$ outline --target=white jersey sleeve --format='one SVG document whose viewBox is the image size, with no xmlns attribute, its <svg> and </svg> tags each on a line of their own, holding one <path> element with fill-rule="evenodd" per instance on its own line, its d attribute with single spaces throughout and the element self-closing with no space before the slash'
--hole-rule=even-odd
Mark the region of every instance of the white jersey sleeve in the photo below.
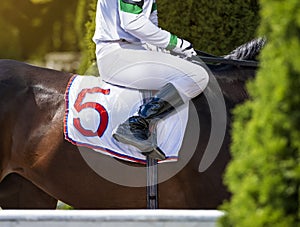
<svg viewBox="0 0 300 227">
<path fill-rule="evenodd" d="M 158 23 L 157 16 L 157 11 L 155 7 L 156 3 L 152 0 L 119 0 L 119 14 L 120 18 L 121 26 L 124 30 L 137 38 L 142 41 L 159 47 L 172 49 L 176 45 L 177 41 L 177 37 L 169 32 L 158 27 L 155 23 Z"/>
</svg>

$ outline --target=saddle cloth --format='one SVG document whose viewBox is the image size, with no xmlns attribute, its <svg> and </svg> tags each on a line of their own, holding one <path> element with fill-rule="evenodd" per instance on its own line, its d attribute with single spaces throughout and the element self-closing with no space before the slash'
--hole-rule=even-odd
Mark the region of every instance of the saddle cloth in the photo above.
<svg viewBox="0 0 300 227">
<path fill-rule="evenodd" d="M 75 145 L 87 147 L 92 149 L 97 152 L 125 160 L 145 164 L 146 162 L 146 157 L 140 153 L 138 149 L 133 146 L 128 145 L 117 142 L 112 136 L 112 132 L 117 126 L 125 121 L 129 116 L 136 115 L 139 107 L 143 101 L 143 95 L 141 91 L 130 89 L 109 84 L 102 81 L 100 77 L 74 75 L 70 80 L 65 93 L 66 108 L 64 123 L 64 129 L 65 139 Z M 175 114 L 170 115 L 164 119 L 159 121 L 157 128 L 157 141 L 158 145 L 165 153 L 167 157 L 166 161 L 177 161 L 180 148 L 181 147 L 188 119 L 188 103 L 175 110 Z"/>
</svg>

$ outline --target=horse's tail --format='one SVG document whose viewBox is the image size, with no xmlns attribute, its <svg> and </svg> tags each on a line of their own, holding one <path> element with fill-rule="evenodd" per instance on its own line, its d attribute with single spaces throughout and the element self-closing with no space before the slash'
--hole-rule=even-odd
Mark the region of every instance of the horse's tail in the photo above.
<svg viewBox="0 0 300 227">
<path fill-rule="evenodd" d="M 257 60 L 257 57 L 262 49 L 266 42 L 266 38 L 256 38 L 247 43 L 244 44 L 238 47 L 230 53 L 227 55 L 223 57 L 227 59 L 240 60 Z"/>
</svg>

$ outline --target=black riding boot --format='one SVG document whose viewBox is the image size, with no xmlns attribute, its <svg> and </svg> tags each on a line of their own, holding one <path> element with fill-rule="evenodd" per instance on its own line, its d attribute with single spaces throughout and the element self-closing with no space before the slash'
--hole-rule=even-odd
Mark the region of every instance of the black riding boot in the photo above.
<svg viewBox="0 0 300 227">
<path fill-rule="evenodd" d="M 113 136 L 117 141 L 137 147 L 144 155 L 148 155 L 153 158 L 163 160 L 166 158 L 164 153 L 161 151 L 157 145 L 156 136 L 156 124 L 158 120 L 166 116 L 170 113 L 177 107 L 184 103 L 178 92 L 174 86 L 169 83 L 164 86 L 158 93 L 147 102 L 145 104 L 141 105 L 137 116 L 133 116 L 128 119 L 123 123 L 119 125 Z"/>
</svg>

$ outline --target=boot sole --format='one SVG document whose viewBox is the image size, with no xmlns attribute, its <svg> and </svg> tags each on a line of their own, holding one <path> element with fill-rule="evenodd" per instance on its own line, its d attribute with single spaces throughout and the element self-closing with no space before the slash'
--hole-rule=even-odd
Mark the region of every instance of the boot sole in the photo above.
<svg viewBox="0 0 300 227">
<path fill-rule="evenodd" d="M 143 155 L 148 156 L 151 158 L 159 160 L 165 160 L 166 158 L 166 157 L 163 151 L 158 147 L 152 147 L 149 149 L 144 150 L 146 149 L 144 147 L 138 146 L 134 143 L 127 139 L 117 134 L 114 134 L 112 135 L 115 140 L 121 143 L 130 145 L 135 147 L 139 149 Z"/>
</svg>

